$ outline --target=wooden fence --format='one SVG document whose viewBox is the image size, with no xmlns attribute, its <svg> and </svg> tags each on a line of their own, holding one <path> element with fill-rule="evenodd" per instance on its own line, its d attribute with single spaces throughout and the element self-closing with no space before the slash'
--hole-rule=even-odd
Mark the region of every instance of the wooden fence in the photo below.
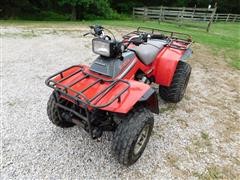
<svg viewBox="0 0 240 180">
<path fill-rule="evenodd" d="M 146 19 L 170 20 L 179 20 L 184 19 L 188 20 L 205 21 L 209 21 L 213 12 L 214 12 L 215 8 L 210 9 L 206 8 L 195 8 L 175 7 L 167 7 L 161 6 L 159 7 L 143 7 L 133 8 L 133 16 L 136 17 L 142 17 Z M 214 21 L 238 22 L 240 22 L 240 15 L 238 14 L 230 14 L 214 13 Z"/>
<path fill-rule="evenodd" d="M 240 14 L 230 14 L 216 13 L 214 17 L 214 21 L 216 22 L 218 21 L 233 22 L 240 22 Z"/>
<path fill-rule="evenodd" d="M 195 8 L 183 7 L 171 7 L 159 6 L 157 7 L 139 7 L 133 8 L 133 16 L 138 18 L 142 18 L 146 20 L 148 19 L 152 19 L 160 21 L 176 21 L 179 23 L 181 23 L 186 20 L 187 21 L 197 21 L 208 22 L 207 29 L 208 32 L 210 27 L 210 26 L 213 21 L 217 21 L 236 22 L 240 22 L 240 15 L 236 14 L 224 14 L 216 13 L 217 7 L 209 9 L 207 8 L 199 8 L 193 7 Z"/>
</svg>

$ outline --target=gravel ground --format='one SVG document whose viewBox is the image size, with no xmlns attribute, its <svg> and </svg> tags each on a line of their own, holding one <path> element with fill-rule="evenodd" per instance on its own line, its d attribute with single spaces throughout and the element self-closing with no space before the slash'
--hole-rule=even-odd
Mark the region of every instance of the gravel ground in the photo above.
<svg viewBox="0 0 240 180">
<path fill-rule="evenodd" d="M 135 165 L 127 168 L 118 164 L 111 153 L 111 133 L 105 134 L 100 141 L 91 140 L 87 133 L 76 127 L 65 129 L 59 128 L 50 123 L 46 114 L 46 104 L 51 91 L 44 83 L 45 79 L 53 73 L 74 64 L 85 63 L 89 64 L 95 55 L 91 51 L 91 37 L 84 38 L 80 35 L 87 31 L 87 27 L 46 28 L 32 27 L 10 27 L 3 27 L 1 34 L 2 38 L 3 58 L 3 66 L 1 74 L 2 84 L 2 95 L 3 107 L 1 133 L 2 138 L 1 179 L 18 179 L 22 178 L 39 179 L 48 178 L 55 179 L 76 178 L 99 179 L 127 178 L 132 179 L 180 179 L 209 178 L 240 179 L 240 72 L 228 66 L 221 52 L 215 55 L 208 48 L 196 43 L 193 48 L 194 52 L 193 58 L 188 62 L 193 66 L 190 82 L 184 99 L 179 104 L 168 104 L 159 99 L 161 115 L 155 115 L 155 124 L 153 134 L 143 155 Z M 119 29 L 115 33 L 119 35 L 128 31 Z"/>
</svg>

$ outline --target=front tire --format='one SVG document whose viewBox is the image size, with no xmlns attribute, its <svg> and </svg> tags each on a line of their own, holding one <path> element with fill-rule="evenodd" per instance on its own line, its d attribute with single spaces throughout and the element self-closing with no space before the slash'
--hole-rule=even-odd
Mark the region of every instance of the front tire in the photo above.
<svg viewBox="0 0 240 180">
<path fill-rule="evenodd" d="M 185 93 L 187 87 L 191 72 L 191 66 L 185 62 L 179 61 L 170 87 L 163 86 L 159 85 L 159 94 L 161 98 L 168 102 L 176 103 L 181 101 Z"/>
<path fill-rule="evenodd" d="M 50 96 L 50 97 L 47 104 L 47 114 L 49 118 L 50 121 L 55 125 L 63 128 L 70 127 L 74 126 L 76 124 L 66 121 L 61 115 L 62 111 L 61 109 L 57 107 L 56 102 L 54 96 L 54 91 Z M 61 103 L 64 104 L 64 101 Z"/>
<path fill-rule="evenodd" d="M 115 117 L 121 122 L 118 126 L 114 134 L 113 140 L 112 149 L 118 161 L 122 164 L 127 166 L 131 165 L 137 161 L 140 157 L 145 149 L 150 137 L 153 127 L 154 123 L 154 119 L 152 114 L 148 109 L 144 108 L 140 108 L 133 110 L 129 115 L 122 117 Z"/>
</svg>

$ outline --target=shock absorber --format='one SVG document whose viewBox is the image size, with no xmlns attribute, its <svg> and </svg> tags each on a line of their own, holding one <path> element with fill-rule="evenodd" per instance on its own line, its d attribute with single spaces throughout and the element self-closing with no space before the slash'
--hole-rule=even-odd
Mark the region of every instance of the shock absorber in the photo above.
<svg viewBox="0 0 240 180">
<path fill-rule="evenodd" d="M 140 81 L 146 84 L 150 84 L 150 83 L 149 79 L 145 76 L 144 75 Z"/>
</svg>

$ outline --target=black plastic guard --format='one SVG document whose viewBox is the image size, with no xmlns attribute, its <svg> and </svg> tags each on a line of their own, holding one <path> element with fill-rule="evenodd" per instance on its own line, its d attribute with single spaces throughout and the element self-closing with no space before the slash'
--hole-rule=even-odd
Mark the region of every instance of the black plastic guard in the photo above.
<svg viewBox="0 0 240 180">
<path fill-rule="evenodd" d="M 134 52 L 128 51 L 129 52 L 124 52 L 122 55 L 122 59 L 118 58 L 108 58 L 100 56 L 93 62 L 90 68 L 91 71 L 113 78 L 118 75 L 124 66 L 124 64 L 127 64 L 133 60 L 135 56 Z"/>
<path fill-rule="evenodd" d="M 156 91 L 152 88 L 150 88 L 141 98 L 139 101 L 140 103 L 144 103 L 144 106 L 150 110 L 150 111 L 154 113 L 159 114 L 158 96 L 157 95 Z"/>
</svg>

